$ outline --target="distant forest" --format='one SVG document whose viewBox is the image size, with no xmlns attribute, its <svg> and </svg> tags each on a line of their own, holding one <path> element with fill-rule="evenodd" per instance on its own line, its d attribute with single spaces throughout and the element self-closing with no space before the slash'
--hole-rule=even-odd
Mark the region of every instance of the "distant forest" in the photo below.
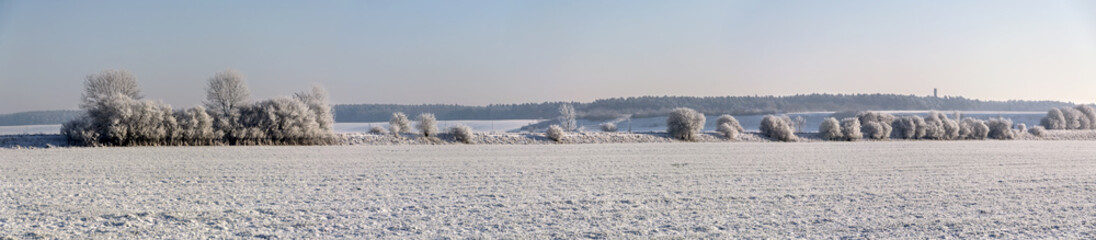
<svg viewBox="0 0 1096 240">
<path fill-rule="evenodd" d="M 1047 111 L 1052 108 L 1075 105 L 1073 103 L 1056 101 L 1024 101 L 1020 100 L 1000 101 L 985 101 L 960 97 L 939 97 L 889 94 L 809 94 L 788 96 L 743 96 L 709 97 L 652 96 L 602 99 L 587 103 L 572 102 L 580 118 L 595 119 L 612 119 L 626 116 L 645 117 L 666 115 L 675 107 L 689 107 L 706 114 L 721 114 L 746 115 L 797 112 L 832 111 L 832 112 L 874 110 L 937 110 L 948 111 L 952 110 L 975 111 Z M 438 104 L 416 105 L 380 104 L 346 104 L 334 106 L 336 122 L 371 122 L 388 121 L 393 112 L 403 112 L 413 117 L 421 113 L 434 113 L 439 120 L 487 120 L 510 119 L 546 119 L 559 116 L 558 108 L 563 102 L 543 102 L 545 103 L 501 104 L 482 106 L 444 105 Z"/>
<path fill-rule="evenodd" d="M 586 103 L 572 102 L 580 118 L 591 119 L 612 119 L 626 116 L 639 117 L 661 116 L 669 113 L 671 109 L 678 107 L 689 107 L 706 114 L 725 114 L 744 115 L 799 112 L 830 111 L 834 112 L 872 110 L 922 110 L 1007 111 L 1047 111 L 1052 108 L 1072 106 L 1071 102 L 1049 101 L 985 101 L 960 97 L 939 97 L 889 94 L 809 94 L 805 95 L 779 96 L 688 97 L 672 96 L 653 96 L 603 99 Z M 393 112 L 403 112 L 410 116 L 416 116 L 421 113 L 434 113 L 439 120 L 490 120 L 513 119 L 547 119 L 557 117 L 559 105 L 566 102 L 543 102 L 545 103 L 500 104 L 481 106 L 448 105 L 442 104 L 412 105 L 386 104 L 342 104 L 334 106 L 335 122 L 387 122 Z M 73 110 L 26 112 L 0 115 L 0 126 L 24 125 L 61 124 L 78 116 L 80 112 Z"/>
<path fill-rule="evenodd" d="M 0 114 L 0 126 L 36 125 L 42 125 L 61 124 L 64 122 L 70 121 L 80 115 L 81 111 L 73 110 L 60 110 L 56 111 L 42 111 L 24 112 L 8 114 Z"/>
</svg>

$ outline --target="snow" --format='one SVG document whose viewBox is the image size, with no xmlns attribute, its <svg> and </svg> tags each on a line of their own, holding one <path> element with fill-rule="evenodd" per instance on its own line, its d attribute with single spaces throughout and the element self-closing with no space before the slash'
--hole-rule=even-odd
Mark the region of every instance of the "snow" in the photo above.
<svg viewBox="0 0 1096 240">
<path fill-rule="evenodd" d="M 1088 141 L 878 141 L 874 142 L 820 142 L 801 144 L 754 142 L 732 143 L 655 143 L 633 144 L 445 145 L 270 147 L 134 147 L 118 148 L 0 149 L 0 238 L 127 239 L 276 238 L 280 239 L 377 238 L 415 239 L 464 238 L 493 239 L 799 238 L 814 239 L 855 238 L 949 238 L 1096 239 L 1096 227 L 1090 220 L 1096 213 L 1096 162 L 1090 159 L 1096 152 Z"/>
</svg>

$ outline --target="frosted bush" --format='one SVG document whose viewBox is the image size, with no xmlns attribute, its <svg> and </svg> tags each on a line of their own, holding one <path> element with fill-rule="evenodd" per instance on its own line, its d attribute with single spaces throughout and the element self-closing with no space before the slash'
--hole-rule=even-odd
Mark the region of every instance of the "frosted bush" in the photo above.
<svg viewBox="0 0 1096 240">
<path fill-rule="evenodd" d="M 333 131 L 334 121 L 331 107 L 329 103 L 327 91 L 320 85 L 313 85 L 312 90 L 293 94 L 295 99 L 305 104 L 313 114 L 319 130 L 329 133 L 333 135 Z"/>
<path fill-rule="evenodd" d="M 960 124 L 960 133 L 963 139 L 970 139 L 981 140 L 986 139 L 988 135 L 990 130 L 984 121 L 972 118 L 965 118 Z"/>
<path fill-rule="evenodd" d="M 861 112 L 856 115 L 861 124 L 861 131 L 866 136 L 873 139 L 884 139 L 889 138 L 893 130 L 892 124 L 896 118 L 891 114 L 875 112 Z"/>
<path fill-rule="evenodd" d="M 861 125 L 858 118 L 846 118 L 841 121 L 841 134 L 843 135 L 843 139 L 849 141 L 855 141 L 860 140 L 863 136 L 861 129 Z"/>
<path fill-rule="evenodd" d="M 674 108 L 667 119 L 667 131 L 674 139 L 690 141 L 696 140 L 706 121 L 705 116 L 702 114 L 692 109 L 686 108 Z"/>
<path fill-rule="evenodd" d="M 1079 105 L 1074 108 L 1081 113 L 1084 119 L 1082 129 L 1096 129 L 1096 109 L 1088 105 Z"/>
<path fill-rule="evenodd" d="M 398 135 L 402 133 L 410 133 L 411 131 L 410 121 L 404 113 L 400 112 L 396 112 L 391 116 L 389 123 L 390 132 L 395 135 Z"/>
<path fill-rule="evenodd" d="M 449 132 L 453 137 L 456 141 L 468 144 L 472 143 L 474 140 L 474 134 L 472 130 L 469 126 L 463 125 L 457 125 L 449 129 Z"/>
<path fill-rule="evenodd" d="M 728 124 L 733 128 L 739 133 L 745 132 L 744 128 L 741 125 L 737 119 L 730 115 L 726 114 L 725 114 L 718 117 L 716 122 L 716 126 L 719 126 L 724 124 Z"/>
<path fill-rule="evenodd" d="M 987 136 L 989 138 L 1003 140 L 1015 139 L 1016 135 L 1012 128 L 1013 123 L 1012 120 L 1003 118 L 991 118 L 986 125 L 989 129 Z"/>
<path fill-rule="evenodd" d="M 370 128 L 369 132 L 370 134 L 381 135 L 387 135 L 388 131 L 384 128 L 379 126 L 374 126 Z"/>
<path fill-rule="evenodd" d="M 929 115 L 924 118 L 924 139 L 949 140 L 959 138 L 959 124 L 957 121 L 947 118 L 946 114 L 933 111 Z"/>
<path fill-rule="evenodd" d="M 1061 108 L 1060 110 L 1062 113 L 1065 123 L 1062 129 L 1081 129 L 1082 123 L 1083 114 L 1079 111 L 1075 109 L 1071 108 Z"/>
<path fill-rule="evenodd" d="M 436 119 L 434 115 L 430 113 L 423 113 L 418 116 L 418 123 L 416 126 L 424 137 L 435 137 L 438 131 Z"/>
<path fill-rule="evenodd" d="M 1065 117 L 1060 109 L 1055 108 L 1048 111 L 1047 115 L 1041 119 L 1041 125 L 1048 129 L 1066 129 L 1068 125 Z"/>
<path fill-rule="evenodd" d="M 545 136 L 550 139 L 554 141 L 558 142 L 562 141 L 565 136 L 565 132 L 563 128 L 558 125 L 553 125 L 549 126 L 545 133 Z"/>
<path fill-rule="evenodd" d="M 737 139 L 740 133 L 737 128 L 736 128 L 730 123 L 723 123 L 719 125 L 718 124 L 717 130 L 721 135 L 728 139 L 733 140 Z"/>
<path fill-rule="evenodd" d="M 1043 137 L 1047 135 L 1047 129 L 1042 126 L 1036 126 L 1031 128 L 1030 127 L 1029 133 L 1034 136 L 1037 137 Z"/>
<path fill-rule="evenodd" d="M 881 124 L 877 122 L 871 122 L 867 123 L 861 123 L 861 131 L 864 136 L 870 139 L 884 139 L 888 138 L 885 130 Z"/>
<path fill-rule="evenodd" d="M 893 124 L 894 131 L 893 134 L 896 138 L 903 139 L 918 139 L 924 137 L 927 129 L 926 129 L 924 120 L 922 118 L 915 116 L 905 116 L 896 119 Z"/>
<path fill-rule="evenodd" d="M 608 122 L 600 125 L 600 127 L 601 131 L 606 132 L 615 132 L 617 131 L 617 127 L 615 123 L 609 122 Z"/>
<path fill-rule="evenodd" d="M 834 141 L 841 140 L 844 138 L 841 127 L 841 123 L 835 118 L 831 117 L 823 120 L 819 127 L 819 137 L 824 140 Z"/>
<path fill-rule="evenodd" d="M 794 127 L 792 126 L 791 119 L 786 116 L 765 115 L 763 118 L 759 127 L 761 134 L 774 140 L 781 141 L 796 141 L 797 137 L 794 135 L 795 131 Z"/>
</svg>

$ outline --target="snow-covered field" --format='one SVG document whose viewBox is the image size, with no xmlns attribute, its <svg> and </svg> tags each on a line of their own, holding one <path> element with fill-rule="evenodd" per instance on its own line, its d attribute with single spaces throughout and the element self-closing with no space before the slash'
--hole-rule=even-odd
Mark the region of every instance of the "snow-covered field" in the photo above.
<svg viewBox="0 0 1096 240">
<path fill-rule="evenodd" d="M 311 147 L 173 147 L 0 149 L 0 238 L 148 239 L 153 238 L 369 239 L 380 238 L 626 239 L 643 238 L 941 238 L 1096 239 L 1096 149 L 1089 141 L 887 141 L 881 142 L 787 144 L 783 143 L 676 143 L 642 144 L 339 146 Z"/>
</svg>

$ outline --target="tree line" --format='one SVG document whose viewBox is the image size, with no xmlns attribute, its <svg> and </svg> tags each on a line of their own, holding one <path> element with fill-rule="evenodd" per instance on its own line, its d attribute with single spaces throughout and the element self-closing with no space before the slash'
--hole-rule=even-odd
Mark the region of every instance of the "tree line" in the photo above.
<svg viewBox="0 0 1096 240">
<path fill-rule="evenodd" d="M 402 112 L 412 115 L 424 113 L 433 113 L 440 120 L 487 120 L 510 119 L 550 119 L 558 116 L 558 105 L 571 104 L 579 117 L 589 119 L 614 119 L 623 116 L 642 117 L 665 116 L 678 107 L 688 107 L 705 114 L 757 115 L 796 112 L 827 111 L 837 112 L 848 111 L 856 112 L 874 110 L 915 110 L 934 109 L 944 111 L 1044 111 L 1048 109 L 1072 106 L 1074 103 L 1055 101 L 1030 101 L 1020 100 L 998 101 L 987 101 L 950 96 L 940 97 L 888 94 L 806 94 L 789 96 L 742 96 L 708 97 L 653 96 L 601 99 L 586 103 L 576 103 L 554 102 L 476 106 L 431 104 L 427 105 L 369 104 L 347 104 L 334 106 L 337 122 L 377 122 L 387 120 L 392 112 Z"/>
</svg>

